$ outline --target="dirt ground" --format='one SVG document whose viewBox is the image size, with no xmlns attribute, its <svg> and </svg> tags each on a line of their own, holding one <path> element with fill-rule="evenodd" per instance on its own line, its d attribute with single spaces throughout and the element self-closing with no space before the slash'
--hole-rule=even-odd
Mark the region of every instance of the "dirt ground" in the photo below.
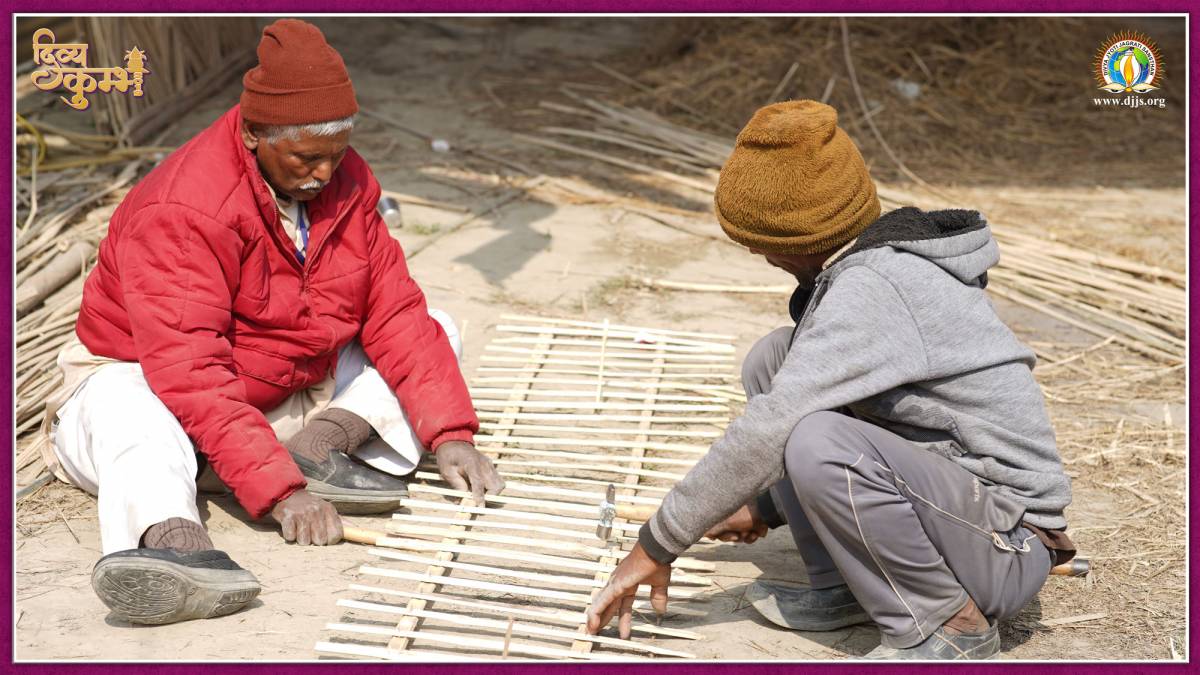
<svg viewBox="0 0 1200 675">
<path fill-rule="evenodd" d="M 525 194 L 451 232 L 462 213 L 403 204 L 404 227 L 395 233 L 412 254 L 409 265 L 433 305 L 451 313 L 463 328 L 468 376 L 501 313 L 519 312 L 734 334 L 740 358 L 761 335 L 788 322 L 785 296 L 649 290 L 637 280 L 645 277 L 746 285 L 788 284 L 789 277 L 736 246 L 686 232 L 589 193 L 666 202 L 695 212 L 685 227 L 719 237 L 705 194 L 530 147 L 512 137 L 512 131 L 556 122 L 554 113 L 538 108 L 539 100 L 559 100 L 558 85 L 567 81 L 601 93 L 615 82 L 586 66 L 589 61 L 621 54 L 656 38 L 650 25 L 627 19 L 536 20 L 515 24 L 498 19 L 446 21 L 323 18 L 318 22 L 350 67 L 361 106 L 450 141 L 451 152 L 435 153 L 425 141 L 363 116 L 352 143 L 369 161 L 386 190 L 475 209 L 520 188 Z M 1167 659 L 1186 655 L 1186 417 L 1183 370 L 1167 371 L 1111 346 L 1089 351 L 1098 338 L 996 298 L 1000 315 L 1047 360 L 1082 353 L 1074 365 L 1041 376 L 1076 495 L 1067 515 L 1081 553 L 1092 557 L 1094 572 L 1088 580 L 1052 577 L 1036 602 L 1002 628 L 1004 659 Z M 111 618 L 89 587 L 90 570 L 100 553 L 94 499 L 66 485 L 51 484 L 17 506 L 15 652 L 17 659 L 312 659 L 325 624 L 341 615 L 335 604 L 368 556 L 354 544 L 317 549 L 286 545 L 273 529 L 245 521 L 245 514 L 228 498 L 202 499 L 202 510 L 216 545 L 259 576 L 265 590 L 250 609 L 221 619 L 159 627 L 133 627 Z M 1130 190 L 1115 184 L 1061 188 L 1045 185 L 940 185 L 965 207 L 982 209 L 990 218 L 1039 223 L 1047 234 L 1182 271 L 1185 266 L 1186 194 L 1180 184 Z M 825 634 L 787 632 L 770 625 L 739 599 L 754 578 L 803 579 L 803 572 L 787 532 L 783 528 L 752 546 L 701 545 L 695 557 L 720 561 L 708 615 L 675 619 L 673 625 L 695 629 L 709 638 L 684 647 L 707 659 L 842 659 L 865 653 L 878 643 L 877 631 L 868 625 Z M 180 122 L 168 143 L 183 142 L 237 100 L 237 82 Z M 536 186 L 510 166 L 461 151 L 479 149 L 548 177 Z"/>
</svg>

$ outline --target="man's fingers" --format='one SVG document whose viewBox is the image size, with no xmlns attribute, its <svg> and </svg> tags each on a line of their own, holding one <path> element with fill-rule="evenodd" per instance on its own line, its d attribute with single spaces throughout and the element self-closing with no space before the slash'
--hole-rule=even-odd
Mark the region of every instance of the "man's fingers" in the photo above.
<svg viewBox="0 0 1200 675">
<path fill-rule="evenodd" d="M 620 603 L 620 616 L 618 624 L 618 628 L 619 636 L 623 639 L 629 639 L 631 632 L 633 607 L 636 593 L 632 593 L 621 598 Z"/>
<path fill-rule="evenodd" d="M 334 508 L 327 508 L 326 513 L 329 535 L 326 544 L 334 544 L 340 542 L 344 536 L 343 529 L 343 524 L 339 516 Z"/>
<path fill-rule="evenodd" d="M 450 470 L 442 474 L 442 476 L 450 486 L 453 489 L 461 491 L 469 491 L 469 486 L 457 467 L 455 467 Z"/>
<path fill-rule="evenodd" d="M 499 475 L 494 466 L 489 463 L 488 470 L 485 474 L 485 482 L 487 495 L 495 495 L 501 493 L 505 486 L 505 482 Z"/>
<path fill-rule="evenodd" d="M 650 597 L 651 605 L 657 615 L 661 615 L 665 613 L 667 609 L 668 599 L 668 585 L 651 585 Z"/>
<path fill-rule="evenodd" d="M 741 538 L 739 534 L 735 532 L 724 532 L 717 536 L 720 541 L 727 542 L 738 542 Z"/>
<path fill-rule="evenodd" d="M 480 463 L 475 463 L 468 469 L 470 486 L 473 498 L 477 505 L 485 505 L 485 489 L 486 489 L 484 476 L 486 468 Z"/>
<path fill-rule="evenodd" d="M 296 541 L 299 545 L 306 546 L 311 544 L 310 524 L 308 517 L 297 518 L 296 533 Z"/>
<path fill-rule="evenodd" d="M 615 606 L 613 600 L 610 586 L 606 586 L 596 597 L 587 611 L 587 629 L 590 634 L 596 634 L 606 625 L 613 615 Z"/>
<path fill-rule="evenodd" d="M 289 542 L 295 541 L 295 517 L 284 515 L 281 525 L 281 533 L 284 539 Z"/>
</svg>

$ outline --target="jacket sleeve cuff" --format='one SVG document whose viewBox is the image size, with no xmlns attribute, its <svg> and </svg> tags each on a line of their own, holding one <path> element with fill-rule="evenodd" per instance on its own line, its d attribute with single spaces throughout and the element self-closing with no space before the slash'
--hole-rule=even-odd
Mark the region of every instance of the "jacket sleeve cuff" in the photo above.
<svg viewBox="0 0 1200 675">
<path fill-rule="evenodd" d="M 774 529 L 787 523 L 786 519 L 778 507 L 772 494 L 771 490 L 767 490 L 757 496 L 751 504 L 750 508 L 756 511 L 759 518 L 767 525 L 769 529 Z"/>
<path fill-rule="evenodd" d="M 655 538 L 651 530 L 649 520 L 639 529 L 638 542 L 649 556 L 660 564 L 670 564 L 674 562 L 678 556 L 671 553 L 658 542 Z"/>
<path fill-rule="evenodd" d="M 474 445 L 474 435 L 472 431 L 468 430 L 454 430 L 443 432 L 435 437 L 430 446 L 431 452 L 436 453 L 438 447 L 446 442 L 455 441 L 462 441 Z"/>
</svg>

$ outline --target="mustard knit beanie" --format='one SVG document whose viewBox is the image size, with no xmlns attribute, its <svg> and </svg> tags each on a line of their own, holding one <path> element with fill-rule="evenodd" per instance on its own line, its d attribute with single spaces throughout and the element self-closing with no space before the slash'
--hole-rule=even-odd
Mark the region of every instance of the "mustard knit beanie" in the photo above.
<svg viewBox="0 0 1200 675">
<path fill-rule="evenodd" d="M 778 254 L 809 254 L 835 250 L 856 237 L 881 214 L 876 189 L 860 153 L 847 134 L 837 126 L 837 110 L 814 100 L 778 102 L 759 109 L 737 137 L 735 148 L 722 169 L 715 194 L 715 211 L 722 228 L 732 240 L 749 247 Z"/>
</svg>

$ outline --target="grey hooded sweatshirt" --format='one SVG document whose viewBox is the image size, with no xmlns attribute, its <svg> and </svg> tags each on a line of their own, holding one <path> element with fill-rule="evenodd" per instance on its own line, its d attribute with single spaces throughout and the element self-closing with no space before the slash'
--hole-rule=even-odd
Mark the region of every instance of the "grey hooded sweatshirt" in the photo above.
<svg viewBox="0 0 1200 675">
<path fill-rule="evenodd" d="M 997 316 L 985 291 L 987 270 L 999 261 L 999 249 L 980 213 L 966 210 L 923 211 L 909 206 L 883 215 L 860 235 L 856 243 L 820 274 L 795 331 L 790 350 L 767 393 L 753 397 L 710 450 L 667 495 L 657 513 L 641 530 L 640 540 L 650 556 L 667 563 L 694 543 L 712 526 L 784 477 L 784 448 L 796 423 L 811 413 L 846 407 L 858 418 L 877 424 L 928 450 L 944 455 L 1026 509 L 1024 520 L 1045 530 L 1066 528 L 1063 510 L 1071 501 L 1070 482 L 1063 470 L 1042 394 L 1031 373 L 1036 357 Z"/>
</svg>

